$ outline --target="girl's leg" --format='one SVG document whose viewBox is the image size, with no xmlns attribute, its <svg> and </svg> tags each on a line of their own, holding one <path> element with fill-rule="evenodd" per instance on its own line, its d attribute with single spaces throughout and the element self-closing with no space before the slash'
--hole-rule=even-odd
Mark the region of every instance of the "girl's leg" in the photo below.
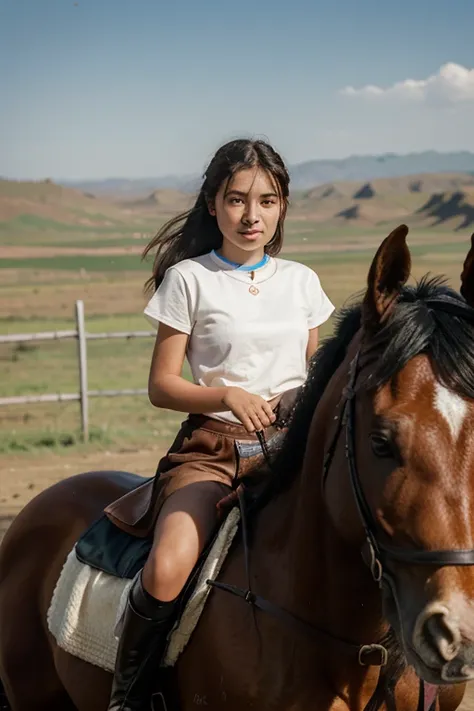
<svg viewBox="0 0 474 711">
<path fill-rule="evenodd" d="M 156 524 L 153 547 L 141 575 L 134 581 L 130 593 L 118 650 L 109 711 L 143 711 L 150 708 L 150 698 L 156 687 L 157 670 L 165 649 L 167 637 L 175 618 L 176 600 L 217 522 L 217 502 L 228 493 L 230 487 L 214 482 L 196 482 L 176 491 L 163 504 Z"/>
<path fill-rule="evenodd" d="M 215 482 L 197 482 L 178 490 L 165 501 L 160 511 L 155 529 L 154 543 L 143 571 L 142 580 L 145 590 L 153 597 L 164 602 L 174 600 L 180 593 L 217 523 L 217 502 L 229 492 L 229 487 Z"/>
</svg>

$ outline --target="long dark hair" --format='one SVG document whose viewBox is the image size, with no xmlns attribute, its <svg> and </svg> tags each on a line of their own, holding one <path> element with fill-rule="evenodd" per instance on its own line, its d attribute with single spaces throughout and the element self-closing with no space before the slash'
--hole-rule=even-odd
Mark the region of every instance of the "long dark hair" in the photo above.
<svg viewBox="0 0 474 711">
<path fill-rule="evenodd" d="M 153 273 L 144 286 L 147 291 L 153 291 L 160 285 L 167 269 L 185 259 L 200 256 L 222 246 L 222 234 L 218 227 L 216 217 L 210 214 L 208 206 L 214 202 L 216 195 L 224 181 L 228 182 L 238 170 L 253 168 L 257 166 L 268 172 L 275 182 L 282 205 L 279 221 L 274 235 L 264 250 L 271 256 L 277 255 L 282 247 L 283 237 L 283 225 L 288 205 L 289 187 L 289 174 L 281 157 L 269 144 L 261 140 L 239 139 L 228 142 L 218 149 L 204 173 L 204 179 L 194 206 L 189 210 L 169 220 L 145 248 L 143 258 L 156 247 L 153 265 Z"/>
</svg>

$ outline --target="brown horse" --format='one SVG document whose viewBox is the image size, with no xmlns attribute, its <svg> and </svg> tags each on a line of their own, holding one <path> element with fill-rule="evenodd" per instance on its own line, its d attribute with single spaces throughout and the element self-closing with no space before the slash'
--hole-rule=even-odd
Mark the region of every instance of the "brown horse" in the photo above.
<svg viewBox="0 0 474 711">
<path fill-rule="evenodd" d="M 423 279 L 417 286 L 407 287 L 411 258 L 405 240 L 408 229 L 402 225 L 385 239 L 372 262 L 364 302 L 341 312 L 335 334 L 319 350 L 284 441 L 275 458 L 267 492 L 249 519 L 250 586 L 257 595 L 254 606 L 222 589 L 214 589 L 196 630 L 176 666 L 177 707 L 185 711 L 201 706 L 209 710 L 340 711 L 383 708 L 410 711 L 427 708 L 419 698 L 419 676 L 440 688 L 433 708 L 452 711 L 462 702 L 464 683 L 474 677 L 474 443 L 471 433 L 474 422 L 474 241 L 463 268 L 461 296 L 438 280 Z M 111 503 L 139 480 L 121 472 L 94 472 L 69 478 L 38 495 L 16 518 L 6 535 L 0 551 L 0 675 L 13 711 L 106 711 L 111 681 L 111 675 L 61 651 L 47 630 L 46 614 L 55 584 L 67 555 L 83 531 Z M 241 537 L 235 540 L 218 581 L 247 589 L 244 548 Z M 394 633 L 386 667 L 379 668 L 390 626 Z M 377 643 L 372 666 L 361 645 Z M 258 610 L 266 600 L 275 607 Z"/>
</svg>

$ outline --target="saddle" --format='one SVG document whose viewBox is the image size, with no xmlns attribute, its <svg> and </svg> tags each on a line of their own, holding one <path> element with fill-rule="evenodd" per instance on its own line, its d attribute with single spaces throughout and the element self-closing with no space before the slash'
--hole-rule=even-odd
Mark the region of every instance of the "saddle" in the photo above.
<svg viewBox="0 0 474 711">
<path fill-rule="evenodd" d="M 102 514 L 81 536 L 76 545 L 76 556 L 81 563 L 85 564 L 115 577 L 133 579 L 146 562 L 153 543 L 152 533 L 145 537 L 137 537 L 115 525 L 106 514 Z M 251 476 L 244 487 L 242 479 L 231 494 L 223 498 L 217 505 L 220 521 L 237 502 L 238 494 L 243 488 L 245 492 L 245 499 L 248 504 L 258 499 L 266 481 L 266 475 L 264 471 L 261 477 Z M 249 470 L 255 466 L 255 461 L 262 458 L 262 442 L 236 441 L 235 445 L 240 467 Z M 264 444 L 267 456 L 271 456 L 278 446 L 285 433 L 279 432 Z M 207 550 L 213 544 L 214 536 L 200 559 L 205 558 Z M 150 478 L 137 486 L 151 483 L 154 478 Z"/>
</svg>

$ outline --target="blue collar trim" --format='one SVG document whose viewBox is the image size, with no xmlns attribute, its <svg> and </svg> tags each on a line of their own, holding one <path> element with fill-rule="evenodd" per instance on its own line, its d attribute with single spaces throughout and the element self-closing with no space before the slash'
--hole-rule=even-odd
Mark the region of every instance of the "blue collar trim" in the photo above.
<svg viewBox="0 0 474 711">
<path fill-rule="evenodd" d="M 242 265 L 236 262 L 230 260 L 217 253 L 216 250 L 212 250 L 212 254 L 225 263 L 233 267 L 237 270 L 249 272 L 254 271 L 265 266 L 269 262 L 270 258 L 268 254 L 265 254 L 263 258 L 257 263 L 253 265 Z"/>
</svg>

